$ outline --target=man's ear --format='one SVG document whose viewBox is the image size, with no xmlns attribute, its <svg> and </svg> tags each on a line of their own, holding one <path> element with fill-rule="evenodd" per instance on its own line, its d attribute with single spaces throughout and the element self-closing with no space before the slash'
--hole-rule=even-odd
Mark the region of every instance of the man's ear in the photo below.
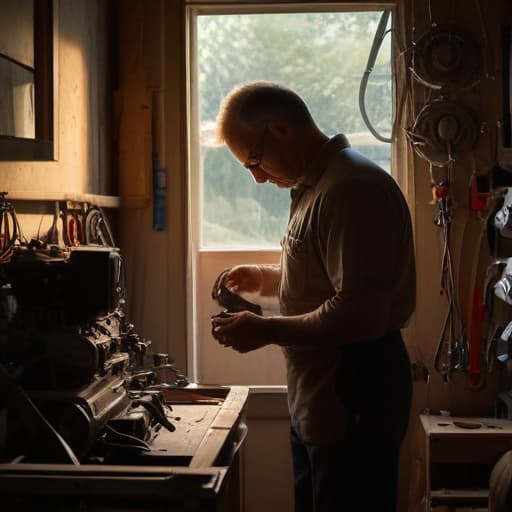
<svg viewBox="0 0 512 512">
<path fill-rule="evenodd" d="M 267 124 L 268 129 L 276 139 L 286 140 L 293 137 L 294 131 L 294 127 L 289 121 L 277 118 L 273 118 L 268 121 Z"/>
</svg>

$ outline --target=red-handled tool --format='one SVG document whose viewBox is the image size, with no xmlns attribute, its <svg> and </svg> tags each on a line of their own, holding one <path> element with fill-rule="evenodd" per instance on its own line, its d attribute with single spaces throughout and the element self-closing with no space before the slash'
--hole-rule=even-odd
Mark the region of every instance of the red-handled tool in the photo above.
<svg viewBox="0 0 512 512">
<path fill-rule="evenodd" d="M 72 212 L 70 216 L 67 220 L 66 232 L 67 240 L 67 245 L 74 247 L 81 245 L 84 240 L 81 216 L 77 213 Z"/>
<path fill-rule="evenodd" d="M 5 211 L 0 219 L 0 250 L 4 252 L 12 242 L 10 234 L 9 217 L 9 213 Z"/>
</svg>

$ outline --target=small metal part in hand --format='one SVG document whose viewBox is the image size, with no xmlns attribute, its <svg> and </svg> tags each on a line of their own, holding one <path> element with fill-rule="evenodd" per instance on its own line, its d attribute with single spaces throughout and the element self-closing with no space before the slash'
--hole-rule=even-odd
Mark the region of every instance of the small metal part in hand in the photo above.
<svg viewBox="0 0 512 512">
<path fill-rule="evenodd" d="M 253 303 L 246 300 L 238 294 L 231 291 L 224 285 L 224 279 L 230 269 L 226 269 L 218 276 L 213 286 L 211 294 L 213 300 L 214 300 L 221 306 L 225 308 L 225 312 L 238 312 L 246 310 L 261 316 L 262 312 L 261 306 Z"/>
<path fill-rule="evenodd" d="M 226 318 L 231 316 L 231 313 L 226 310 L 223 311 L 217 314 L 211 316 L 213 317 L 210 318 Z"/>
</svg>

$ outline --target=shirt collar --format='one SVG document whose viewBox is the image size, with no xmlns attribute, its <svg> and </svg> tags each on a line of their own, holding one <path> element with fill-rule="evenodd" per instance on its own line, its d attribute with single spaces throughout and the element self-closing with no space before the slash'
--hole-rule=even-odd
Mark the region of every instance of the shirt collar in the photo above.
<svg viewBox="0 0 512 512">
<path fill-rule="evenodd" d="M 311 187 L 316 183 L 326 167 L 328 162 L 334 154 L 346 148 L 350 147 L 348 140 L 344 134 L 338 134 L 329 139 L 324 145 L 316 159 L 315 159 L 306 172 L 297 187 L 304 186 Z"/>
</svg>

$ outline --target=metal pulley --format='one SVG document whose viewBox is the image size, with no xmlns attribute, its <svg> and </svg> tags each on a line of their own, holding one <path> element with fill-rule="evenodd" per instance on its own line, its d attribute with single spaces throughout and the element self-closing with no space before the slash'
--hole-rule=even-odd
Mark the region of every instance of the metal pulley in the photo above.
<svg viewBox="0 0 512 512">
<path fill-rule="evenodd" d="M 479 127 L 473 113 L 460 105 L 444 99 L 439 99 L 426 104 L 419 112 L 411 128 L 407 130 L 407 134 L 417 154 L 435 166 L 446 166 L 453 162 L 464 154 L 472 150 L 478 140 Z"/>
<path fill-rule="evenodd" d="M 462 88 L 471 87 L 483 77 L 482 66 L 482 54 L 479 46 L 470 34 L 453 25 L 435 25 L 418 39 L 415 43 L 413 54 L 412 70 L 417 80 L 430 88 L 439 89 L 446 87 Z"/>
</svg>

